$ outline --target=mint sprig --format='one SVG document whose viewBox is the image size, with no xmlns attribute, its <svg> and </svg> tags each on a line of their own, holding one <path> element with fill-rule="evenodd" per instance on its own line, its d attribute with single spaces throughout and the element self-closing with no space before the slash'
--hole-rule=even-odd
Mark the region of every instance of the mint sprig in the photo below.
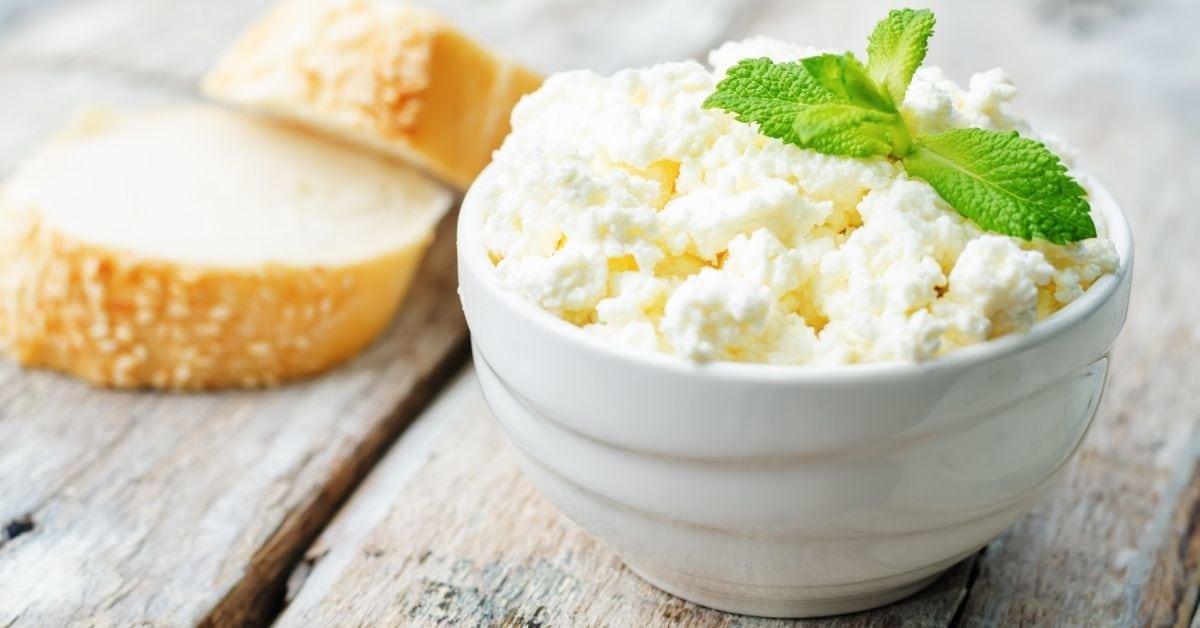
<svg viewBox="0 0 1200 628">
<path fill-rule="evenodd" d="M 903 160 L 906 172 L 929 182 L 943 198 L 965 216 L 984 229 L 1027 239 L 1040 238 L 1059 244 L 1096 236 L 1084 189 L 1067 174 L 1059 159 L 1038 142 L 1020 136 L 1017 132 L 999 133 L 976 128 L 952 130 L 924 137 Z"/>
<path fill-rule="evenodd" d="M 913 75 L 924 59 L 935 18 L 929 10 L 892 10 L 869 37 L 867 65 L 863 65 L 851 54 L 825 54 L 792 62 L 778 63 L 766 58 L 744 59 L 730 69 L 703 106 L 730 111 L 741 122 L 758 124 L 759 133 L 826 154 L 853 157 L 885 156 L 899 161 L 910 175 L 926 180 L 958 212 L 986 230 L 1025 239 L 1039 238 L 1061 244 L 1097 236 L 1084 189 L 1070 177 L 1060 159 L 1042 144 L 1012 132 L 999 132 L 976 128 L 956 130 L 915 138 L 898 110 Z"/>
<path fill-rule="evenodd" d="M 880 22 L 868 39 L 868 74 L 897 107 L 902 103 L 909 84 L 916 70 L 922 63 L 927 51 L 927 42 L 933 32 L 935 20 L 932 11 L 903 9 L 890 12 L 887 18 Z"/>
<path fill-rule="evenodd" d="M 757 124 L 761 133 L 798 145 L 813 148 L 823 153 L 861 157 L 888 154 L 892 147 L 891 129 L 904 123 L 897 112 L 875 109 L 853 100 L 849 85 L 839 90 L 828 87 L 839 79 L 823 74 L 815 75 L 799 63 L 775 63 L 766 58 L 743 60 L 731 68 L 717 90 L 705 102 L 704 106 L 720 108 L 735 114 L 738 121 Z"/>
</svg>

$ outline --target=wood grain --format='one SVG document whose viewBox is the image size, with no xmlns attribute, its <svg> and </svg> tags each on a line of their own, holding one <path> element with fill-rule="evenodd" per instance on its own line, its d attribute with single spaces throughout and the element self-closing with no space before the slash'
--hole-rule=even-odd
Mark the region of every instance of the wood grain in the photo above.
<svg viewBox="0 0 1200 628">
<path fill-rule="evenodd" d="M 0 366 L 0 626 L 168 624 L 236 625 L 265 622 L 281 605 L 284 577 L 336 507 L 461 359 L 465 330 L 454 290 L 453 218 L 447 219 L 399 318 L 364 355 L 325 377 L 267 392 L 200 395 L 127 394 L 95 390 L 54 374 L 22 372 L 6 362 Z M 10 171 L 24 155 L 87 103 L 136 106 L 194 99 L 194 77 L 256 7 L 249 3 L 171 3 L 59 2 L 24 6 L 0 41 L 0 83 L 6 86 L 0 104 L 0 175 Z M 22 37 L 41 43 L 42 49 L 21 47 Z"/>
<path fill-rule="evenodd" d="M 0 54 L 27 66 L 82 67 L 95 74 L 114 73 L 155 84 L 174 83 L 190 89 L 226 46 L 230 44 L 249 21 L 270 4 L 270 0 L 161 1 L 157 0 L 56 0 L 36 9 L 29 9 L 9 27 L 0 40 Z"/>
<path fill-rule="evenodd" d="M 453 218 L 448 218 L 400 317 L 364 355 L 329 376 L 271 391 L 205 395 L 130 394 L 100 391 L 50 373 L 21 371 L 6 361 L 0 365 L 0 625 L 130 624 L 240 624 L 270 616 L 282 601 L 282 582 L 291 566 L 346 495 L 461 359 L 465 330 L 454 290 Z M 82 105 L 97 102 L 133 106 L 187 100 L 194 93 L 187 77 L 152 74 L 110 65 L 0 52 L 0 83 L 6 86 L 0 105 L 0 174 L 7 174 L 24 155 Z"/>
<path fill-rule="evenodd" d="M 446 222 L 403 311 L 386 334 L 361 357 L 323 377 L 271 391 L 194 395 L 134 394 L 96 390 L 49 373 L 25 373 L 6 363 L 0 372 L 0 522 L 29 521 L 33 527 L 0 546 L 0 626 L 129 623 L 239 625 L 264 619 L 279 604 L 285 573 L 349 491 L 418 410 L 450 368 L 460 363 L 465 331 L 454 290 L 452 219 Z"/>
<path fill-rule="evenodd" d="M 283 605 L 282 578 L 291 571 L 291 591 L 280 624 L 647 625 L 784 625 L 708 611 L 658 592 L 629 573 L 605 550 L 552 510 L 519 475 L 467 372 L 406 434 L 311 548 L 303 549 L 459 357 L 464 334 L 454 290 L 452 238 L 444 225 L 426 275 L 388 336 L 357 361 L 325 378 L 262 394 L 170 396 L 105 393 L 44 373 L 26 374 L 0 364 L 0 625 L 240 624 L 265 622 Z M 1193 202 L 1200 194 L 1200 77 L 1193 68 L 1200 49 L 1188 26 L 1200 22 L 1200 4 L 1186 0 L 1023 0 L 1006 3 L 929 1 L 940 21 L 929 57 L 962 83 L 975 71 L 1003 64 L 1023 91 L 1015 109 L 1081 148 L 1082 163 L 1106 184 L 1131 215 L 1138 247 L 1133 310 L 1116 350 L 1109 391 L 1086 443 L 1046 501 L 979 556 L 959 566 L 919 596 L 888 608 L 810 625 L 1185 625 L 1192 619 L 1200 585 L 1200 322 L 1200 219 Z M 0 0 L 0 174 L 86 102 L 137 104 L 194 99 L 194 80 L 267 0 L 163 3 L 159 0 Z M 699 55 L 720 40 L 756 33 L 839 48 L 861 39 L 892 2 L 621 0 L 430 0 L 470 33 L 542 71 L 586 66 L 601 71 Z"/>
<path fill-rule="evenodd" d="M 425 0 L 418 3 L 435 9 L 464 31 L 498 51 L 542 72 L 581 68 L 610 72 L 626 67 L 687 58 L 704 51 L 740 26 L 764 0 L 605 0 Z M 40 62 L 81 63 L 93 68 L 111 68 L 148 77 L 181 77 L 193 83 L 248 22 L 270 4 L 271 0 L 200 0 L 165 2 L 158 0 L 55 0 L 54 4 L 19 18 L 0 43 L 0 53 Z M 669 37 L 663 37 L 666 24 L 670 25 Z M 30 0 L 0 0 L 0 8 L 7 2 Z"/>
<path fill-rule="evenodd" d="M 1108 392 L 1085 444 L 1045 502 L 984 551 L 914 599 L 876 611 L 807 625 L 1186 625 L 1193 619 L 1200 583 L 1200 365 L 1200 283 L 1200 217 L 1193 205 L 1200 192 L 1200 78 L 1187 60 L 1200 58 L 1200 45 L 1179 24 L 1200 22 L 1200 5 L 1182 2 L 1042 2 L 989 3 L 931 2 L 940 22 L 930 57 L 963 83 L 970 73 L 1003 63 L 1023 91 L 1015 106 L 1040 128 L 1056 130 L 1081 150 L 1081 162 L 1121 200 L 1133 224 L 1138 248 L 1133 303 L 1127 327 L 1117 344 Z M 342 616 L 350 624 L 387 623 L 492 625 L 783 625 L 707 611 L 653 590 L 619 565 L 615 558 L 550 509 L 518 475 L 477 394 L 458 385 L 425 420 L 445 423 L 441 438 L 426 437 L 424 446 L 400 442 L 409 466 L 400 475 L 386 462 L 321 537 L 293 584 L 300 588 L 279 622 L 284 626 L 317 624 Z M 852 3 L 758 3 L 739 19 L 745 30 L 838 48 L 859 38 L 893 1 Z M 414 476 L 410 461 L 427 448 L 426 462 Z"/>
<path fill-rule="evenodd" d="M 1200 296 L 1196 289 L 1200 267 L 1200 218 L 1192 200 L 1200 196 L 1200 154 L 1200 77 L 1187 59 L 1200 58 L 1200 43 L 1177 25 L 1200 23 L 1200 4 L 1185 2 L 1041 2 L 992 3 L 986 11 L 968 3 L 932 2 L 940 26 L 931 46 L 931 58 L 962 82 L 974 71 L 1003 64 L 1023 92 L 1013 104 L 1040 128 L 1056 131 L 1079 149 L 1081 163 L 1109 188 L 1128 213 L 1135 233 L 1137 256 L 1131 309 L 1126 328 L 1117 343 L 1106 397 L 1081 451 L 1040 507 L 991 546 L 978 562 L 979 573 L 963 606 L 962 625 L 1186 625 L 1194 614 L 1198 573 L 1197 523 L 1200 500 L 1196 465 L 1200 451 L 1200 360 Z M 779 11 L 766 13 L 759 24 L 767 32 L 817 39 L 835 37 L 824 14 L 800 16 Z M 857 12 L 878 14 L 884 2 L 863 2 L 841 19 L 853 21 Z"/>
<path fill-rule="evenodd" d="M 446 366 L 457 362 L 465 333 L 454 290 L 453 238 L 449 219 L 400 318 L 386 337 L 356 362 L 322 379 L 272 392 L 185 396 L 119 394 L 93 390 L 49 373 L 24 373 L 5 363 L 0 373 L 0 626 L 126 623 L 230 625 L 265 621 L 277 603 L 281 579 L 337 505 L 435 386 Z M 76 109 L 87 104 L 138 105 L 196 99 L 195 80 L 267 1 L 171 2 L 152 0 L 66 0 L 42 4 L 5 2 L 0 35 L 0 82 L 7 86 L 0 107 L 0 175 L 5 174 Z M 624 2 L 616 11 L 575 1 L 575 9 L 555 19 L 541 8 L 563 2 L 533 1 L 478 12 L 478 2 L 464 1 L 434 3 L 488 42 L 509 39 L 501 11 L 516 8 L 516 15 L 540 15 L 563 28 L 543 30 L 552 36 L 526 40 L 523 55 L 552 63 L 578 64 L 579 56 L 537 53 L 547 49 L 562 51 L 597 19 L 645 58 L 665 52 L 682 57 L 714 37 L 734 3 L 729 0 L 704 8 L 664 46 L 654 29 L 663 14 L 639 17 L 639 2 Z M 664 10 L 677 14 L 686 3 L 677 1 Z"/>
<path fill-rule="evenodd" d="M 1131 310 L 1126 329 L 1116 345 L 1109 387 L 1096 423 L 1079 456 L 1038 511 L 1012 529 L 982 561 L 980 575 L 967 605 L 968 615 L 980 618 L 973 625 L 1039 621 L 1071 624 L 1186 625 L 1194 611 L 1197 585 L 1197 523 L 1200 519 L 1200 478 L 1195 471 L 1200 454 L 1200 381 L 1196 371 L 1200 349 L 1200 296 L 1196 291 L 1200 259 L 1200 219 L 1188 199 L 1200 192 L 1194 178 L 1200 167 L 1194 148 L 1200 127 L 1160 113 L 1139 120 L 1133 111 L 1114 108 L 1111 96 L 1095 89 L 1080 92 L 1096 104 L 1080 110 L 1113 156 L 1105 176 L 1130 214 L 1136 236 L 1137 258 Z M 1124 146 L 1143 146 L 1147 151 L 1135 157 L 1122 155 Z"/>
<path fill-rule="evenodd" d="M 499 429 L 491 419 L 469 368 L 389 455 L 307 555 L 307 568 L 291 583 L 298 591 L 278 621 L 277 626 L 355 625 L 558 626 L 581 625 L 641 626 L 785 626 L 794 622 L 757 620 L 702 608 L 659 591 L 627 570 L 614 555 L 561 515 L 524 479 Z M 973 560 L 968 560 L 913 598 L 879 612 L 846 616 L 829 624 L 839 626 L 907 625 L 940 627 L 949 623 L 964 595 Z M 413 434 L 426 445 L 412 443 Z"/>
</svg>

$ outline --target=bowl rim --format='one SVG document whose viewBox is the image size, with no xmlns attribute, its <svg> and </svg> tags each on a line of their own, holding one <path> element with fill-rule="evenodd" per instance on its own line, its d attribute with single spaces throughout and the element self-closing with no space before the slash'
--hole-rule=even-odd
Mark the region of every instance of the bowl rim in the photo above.
<svg viewBox="0 0 1200 628">
<path fill-rule="evenodd" d="M 726 361 L 696 362 L 677 355 L 618 346 L 609 344 L 499 286 L 491 277 L 494 265 L 486 253 L 482 240 L 482 205 L 475 184 L 466 194 L 460 208 L 457 229 L 457 244 L 460 273 L 471 273 L 489 299 L 515 311 L 523 322 L 538 326 L 558 340 L 584 351 L 627 363 L 631 367 L 691 377 L 706 377 L 746 382 L 801 383 L 841 382 L 856 383 L 872 380 L 912 377 L 936 371 L 959 370 L 1021 352 L 1063 334 L 1092 315 L 1110 300 L 1132 272 L 1134 255 L 1132 231 L 1126 216 L 1110 193 L 1089 174 L 1077 172 L 1075 176 L 1087 191 L 1096 216 L 1102 221 L 1099 232 L 1114 242 L 1119 258 L 1118 268 L 1096 280 L 1082 296 L 1044 319 L 1035 322 L 1027 332 L 1011 334 L 958 349 L 941 356 L 920 362 L 891 361 L 866 363 L 815 365 L 786 365 Z M 481 181 L 489 175 L 490 165 L 476 181 Z"/>
</svg>

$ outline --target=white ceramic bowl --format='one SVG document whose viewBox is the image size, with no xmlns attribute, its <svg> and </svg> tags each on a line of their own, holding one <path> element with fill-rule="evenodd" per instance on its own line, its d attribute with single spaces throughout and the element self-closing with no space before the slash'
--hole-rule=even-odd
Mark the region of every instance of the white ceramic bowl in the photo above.
<svg viewBox="0 0 1200 628">
<path fill-rule="evenodd" d="M 807 367 L 728 363 L 694 364 L 679 358 L 610 346 L 496 286 L 480 233 L 485 208 L 469 193 L 463 204 L 458 229 L 460 292 L 472 336 L 475 363 L 487 402 L 514 445 L 525 473 L 561 511 L 618 554 L 629 567 L 656 586 L 699 604 L 738 613 L 783 617 L 837 614 L 878 606 L 909 595 L 988 542 L 1032 508 L 1081 441 L 1097 408 L 1108 370 L 1108 350 L 1125 321 L 1132 271 L 1132 239 L 1126 219 L 1108 193 L 1093 185 L 1092 199 L 1122 259 L 1118 271 L 1097 281 L 1082 298 L 1023 333 L 972 346 L 926 363 Z"/>
</svg>

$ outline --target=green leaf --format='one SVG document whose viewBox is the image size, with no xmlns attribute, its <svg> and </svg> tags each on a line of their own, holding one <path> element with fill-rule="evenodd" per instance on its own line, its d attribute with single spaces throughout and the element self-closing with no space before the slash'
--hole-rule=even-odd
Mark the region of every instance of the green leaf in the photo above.
<svg viewBox="0 0 1200 628">
<path fill-rule="evenodd" d="M 874 31 L 868 38 L 868 54 L 867 73 L 897 108 L 902 103 L 914 73 L 923 61 L 927 51 L 927 42 L 932 34 L 935 21 L 933 13 L 928 10 L 899 9 L 891 11 L 886 19 L 878 23 Z"/>
<path fill-rule="evenodd" d="M 885 112 L 896 112 L 897 110 L 887 97 L 883 96 L 862 65 L 850 52 L 841 55 L 828 54 L 802 59 L 800 63 L 820 86 L 833 93 L 841 100 Z"/>
<path fill-rule="evenodd" d="M 1020 137 L 1015 131 L 1005 133 L 976 128 L 953 130 L 921 138 L 901 163 L 909 174 L 925 180 L 952 206 L 983 229 L 1029 240 L 1038 237 L 1060 245 L 1097 236 L 1084 188 L 1071 178 L 1059 158 L 1039 142 Z"/>
<path fill-rule="evenodd" d="M 808 106 L 796 112 L 793 133 L 786 141 L 827 154 L 860 157 L 876 155 L 888 155 L 892 150 L 892 134 L 897 115 L 846 103 L 832 103 Z"/>
<path fill-rule="evenodd" d="M 743 60 L 728 70 L 726 76 L 702 105 L 706 108 L 719 108 L 734 114 L 738 121 L 757 124 L 760 133 L 805 148 L 809 148 L 828 154 L 859 157 L 888 155 L 893 149 L 895 135 L 902 134 L 905 142 L 908 136 L 901 115 L 857 102 L 859 98 L 871 99 L 861 93 L 870 83 L 860 83 L 857 78 L 845 79 L 846 73 L 841 69 L 816 66 L 822 74 L 819 80 L 801 63 L 776 63 L 766 58 Z M 842 62 L 830 59 L 834 67 Z"/>
<path fill-rule="evenodd" d="M 959 129 L 926 137 L 914 146 L 912 136 L 898 110 L 913 75 L 923 61 L 935 21 L 930 10 L 893 10 L 870 35 L 866 68 L 851 54 L 825 54 L 792 63 L 776 63 L 767 58 L 744 59 L 731 68 L 702 106 L 727 110 L 741 122 L 756 123 L 761 134 L 827 154 L 855 157 L 890 156 L 899 160 L 910 175 L 926 180 L 952 207 L 984 229 L 1026 239 L 1041 238 L 1060 244 L 1097 236 L 1084 189 L 1070 177 L 1061 161 L 1042 144 L 1020 137 L 1016 132 L 1002 133 L 979 129 Z"/>
<path fill-rule="evenodd" d="M 702 105 L 706 108 L 719 108 L 735 114 L 738 121 L 758 123 L 760 132 L 770 137 L 783 138 L 792 133 L 797 111 L 806 105 L 833 103 L 837 98 L 819 85 L 799 63 L 776 63 L 767 58 L 742 59 L 738 64 L 728 69 L 725 77 Z"/>
</svg>

